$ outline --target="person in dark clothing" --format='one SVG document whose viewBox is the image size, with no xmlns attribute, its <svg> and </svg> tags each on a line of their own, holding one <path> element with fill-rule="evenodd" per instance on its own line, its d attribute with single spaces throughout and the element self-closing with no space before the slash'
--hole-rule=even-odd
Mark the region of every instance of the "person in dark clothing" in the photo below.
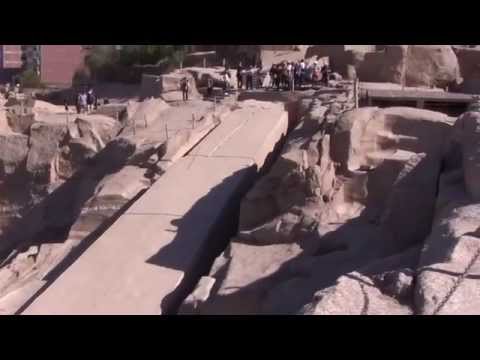
<svg viewBox="0 0 480 360">
<path fill-rule="evenodd" d="M 182 95 L 183 101 L 188 101 L 189 83 L 188 79 L 189 78 L 185 77 L 181 80 L 181 82 L 180 86 L 182 91 Z"/>
<path fill-rule="evenodd" d="M 302 86 L 301 71 L 300 63 L 296 62 L 293 67 L 294 77 L 295 86 L 296 88 L 300 88 Z"/>
<path fill-rule="evenodd" d="M 207 97 L 211 98 L 213 94 L 213 90 L 214 84 L 213 80 L 210 76 L 207 81 Z"/>
<path fill-rule="evenodd" d="M 276 81 L 275 85 L 277 89 L 277 91 L 280 91 L 280 87 L 282 86 L 282 82 L 283 64 L 281 63 L 276 65 Z"/>
<path fill-rule="evenodd" d="M 276 86 L 276 64 L 272 64 L 271 68 L 270 69 L 270 73 L 269 71 L 271 81 L 270 82 L 269 87 L 273 88 L 274 87 Z"/>
<path fill-rule="evenodd" d="M 324 65 L 321 70 L 322 77 L 323 83 L 324 81 L 325 86 L 328 86 L 328 66 L 326 65 Z"/>
<path fill-rule="evenodd" d="M 240 62 L 237 68 L 237 84 L 238 89 L 242 89 L 243 87 L 242 75 L 243 67 L 241 62 Z"/>
<path fill-rule="evenodd" d="M 80 114 L 81 112 L 81 95 L 79 92 L 76 97 L 75 103 L 76 107 L 77 114 Z"/>
<path fill-rule="evenodd" d="M 248 72 L 247 71 L 246 84 L 246 90 L 253 89 L 253 66 L 250 66 Z"/>
</svg>

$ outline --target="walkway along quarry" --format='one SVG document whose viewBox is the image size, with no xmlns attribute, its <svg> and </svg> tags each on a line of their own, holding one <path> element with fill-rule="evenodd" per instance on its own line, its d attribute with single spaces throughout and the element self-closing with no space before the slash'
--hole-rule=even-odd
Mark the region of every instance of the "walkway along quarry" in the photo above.
<svg viewBox="0 0 480 360">
<path fill-rule="evenodd" d="M 23 314 L 163 314 L 173 312 L 196 283 L 228 241 L 228 229 L 237 221 L 235 214 L 240 198 L 252 183 L 288 130 L 288 115 L 282 104 L 246 100 L 233 111 L 188 154 L 171 165 L 163 176 L 142 196 L 68 268 L 51 284 L 24 306 Z"/>
</svg>

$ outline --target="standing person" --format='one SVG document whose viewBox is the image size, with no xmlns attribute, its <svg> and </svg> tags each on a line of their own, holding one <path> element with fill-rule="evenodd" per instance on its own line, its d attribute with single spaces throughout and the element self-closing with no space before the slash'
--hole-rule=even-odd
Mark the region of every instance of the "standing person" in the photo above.
<svg viewBox="0 0 480 360">
<path fill-rule="evenodd" d="M 245 67 L 244 69 L 242 69 L 241 77 L 242 85 L 245 85 L 245 89 L 247 86 L 248 71 Z"/>
<path fill-rule="evenodd" d="M 213 90 L 214 84 L 213 80 L 210 76 L 207 81 L 207 97 L 210 98 L 211 98 L 213 94 Z"/>
<path fill-rule="evenodd" d="M 82 113 L 87 113 L 88 111 L 87 93 L 84 90 L 80 95 L 80 108 Z"/>
<path fill-rule="evenodd" d="M 243 87 L 243 82 L 242 75 L 243 69 L 242 62 L 239 62 L 239 64 L 237 68 L 237 87 L 238 89 L 242 89 Z"/>
<path fill-rule="evenodd" d="M 306 67 L 307 67 L 304 59 L 301 59 L 300 64 L 300 84 L 302 84 L 303 85 L 306 80 Z"/>
<path fill-rule="evenodd" d="M 319 67 L 318 63 L 315 63 L 314 65 L 312 77 L 312 81 L 314 84 L 318 84 L 320 82 L 321 78 L 320 65 Z"/>
<path fill-rule="evenodd" d="M 288 62 L 287 65 L 287 74 L 288 84 L 289 90 L 291 87 L 293 71 L 293 64 L 290 62 Z"/>
<path fill-rule="evenodd" d="M 10 88 L 10 83 L 7 82 L 4 89 L 5 93 L 6 96 L 4 97 L 8 98 L 8 95 L 11 89 Z"/>
<path fill-rule="evenodd" d="M 294 65 L 294 76 L 295 86 L 299 88 L 302 86 L 301 75 L 301 66 L 299 62 L 296 62 Z"/>
<path fill-rule="evenodd" d="M 322 77 L 322 79 L 326 87 L 327 85 L 328 87 L 328 68 L 326 64 L 324 65 L 323 66 L 321 71 Z"/>
<path fill-rule="evenodd" d="M 230 75 L 228 71 L 229 70 L 226 70 L 223 76 L 225 92 L 225 96 L 226 94 L 227 96 L 230 89 Z"/>
<path fill-rule="evenodd" d="M 16 84 L 13 91 L 14 91 L 14 95 L 16 99 L 17 97 L 20 93 L 20 85 L 21 84 L 17 83 Z"/>
<path fill-rule="evenodd" d="M 80 91 L 77 95 L 76 100 L 76 106 L 77 114 L 80 114 L 81 112 L 81 95 Z"/>
<path fill-rule="evenodd" d="M 273 88 L 276 84 L 276 64 L 272 64 L 272 65 L 270 69 L 270 83 L 268 87 L 271 88 Z"/>
<path fill-rule="evenodd" d="M 246 89 L 248 90 L 253 88 L 253 66 L 250 65 L 249 69 L 246 75 Z"/>
<path fill-rule="evenodd" d="M 180 88 L 181 86 L 182 93 L 182 97 L 183 101 L 188 101 L 189 83 L 189 81 L 187 77 L 185 76 L 181 81 Z"/>
<path fill-rule="evenodd" d="M 276 70 L 276 83 L 277 91 L 280 91 L 281 85 L 282 87 L 283 67 L 284 63 L 281 63 L 277 65 Z"/>
<path fill-rule="evenodd" d="M 282 76 L 283 88 L 287 88 L 288 90 L 289 82 L 289 78 L 288 63 L 285 61 L 284 63 Z"/>
<path fill-rule="evenodd" d="M 252 67 L 251 71 L 252 75 L 252 80 L 251 87 L 252 89 L 256 89 L 258 86 L 258 77 L 259 73 L 255 67 Z"/>
<path fill-rule="evenodd" d="M 94 92 L 92 88 L 91 87 L 88 91 L 87 96 L 87 111 L 90 112 L 93 110 L 93 106 L 95 102 L 95 97 Z"/>
</svg>

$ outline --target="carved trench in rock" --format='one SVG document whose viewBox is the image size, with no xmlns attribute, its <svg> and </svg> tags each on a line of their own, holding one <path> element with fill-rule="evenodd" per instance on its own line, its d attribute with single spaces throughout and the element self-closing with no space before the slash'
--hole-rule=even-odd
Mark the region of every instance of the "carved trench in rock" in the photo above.
<svg viewBox="0 0 480 360">
<path fill-rule="evenodd" d="M 238 309 L 242 313 L 289 313 L 294 312 L 307 301 L 311 300 L 315 292 L 335 284 L 337 278 L 350 272 L 365 269 L 371 264 L 391 256 L 395 256 L 421 245 L 430 232 L 435 209 L 435 202 L 438 196 L 440 175 L 443 170 L 443 154 L 429 153 L 422 153 L 424 146 L 420 141 L 416 150 L 417 154 L 403 166 L 414 170 L 406 171 L 405 176 L 400 176 L 403 168 L 390 161 L 385 161 L 374 169 L 358 169 L 352 173 L 341 167 L 337 168 L 337 180 L 342 174 L 347 180 L 362 173 L 368 176 L 366 196 L 351 194 L 355 198 L 363 203 L 365 209 L 358 215 L 344 220 L 343 224 L 322 238 L 322 242 L 313 253 L 308 249 L 303 249 L 303 253 L 284 263 L 274 274 L 259 278 L 253 282 L 227 295 L 216 295 L 228 271 L 230 259 L 226 253 L 226 262 L 217 273 L 211 275 L 216 281 L 202 311 L 202 304 L 199 311 L 192 309 L 193 313 L 212 314 L 236 313 Z M 292 288 L 291 298 L 297 297 L 297 293 L 305 292 L 297 299 L 287 301 L 288 305 L 281 310 L 261 309 L 261 301 L 270 296 L 269 292 L 288 283 L 293 284 L 304 284 Z M 319 269 L 325 269 L 326 273 L 321 274 L 319 279 L 315 280 L 301 270 L 291 272 L 298 267 L 301 256 L 312 256 Z M 369 228 L 364 235 L 371 238 L 368 244 L 372 254 L 367 254 L 363 248 L 366 243 L 360 242 L 356 244 L 351 240 L 352 234 L 362 237 L 361 230 Z M 345 261 L 338 261 L 337 270 L 322 263 L 322 258 L 341 258 L 345 255 Z M 413 290 L 406 299 L 396 300 L 409 307 L 414 314 Z M 417 201 L 425 190 L 429 195 L 426 201 Z M 414 271 L 417 265 L 414 259 L 409 268 Z M 413 191 L 409 187 L 412 181 L 415 185 Z M 365 275 L 370 276 L 375 275 L 365 270 Z M 407 201 L 413 201 L 413 209 L 408 210 L 412 205 Z M 444 126 L 445 124 L 435 124 L 431 126 Z M 412 289 L 415 284 L 415 277 L 413 277 Z M 394 268 L 385 271 L 398 270 Z"/>
<path fill-rule="evenodd" d="M 199 281 L 201 277 L 208 274 L 214 262 L 225 250 L 230 242 L 231 238 L 239 232 L 240 202 L 257 181 L 267 174 L 278 157 L 284 145 L 289 132 L 298 121 L 298 107 L 299 99 L 290 99 L 285 101 L 285 109 L 288 113 L 289 126 L 287 135 L 278 140 L 274 147 L 268 155 L 262 168 L 258 172 L 256 166 L 252 166 L 246 171 L 251 173 L 230 199 L 223 212 L 221 217 L 217 219 L 199 255 L 196 256 L 197 260 L 185 274 L 181 282 L 174 291 L 164 298 L 161 304 L 161 314 L 170 315 L 178 313 L 179 308 L 188 295 L 192 293 Z M 194 151 L 195 147 L 190 150 Z"/>
</svg>

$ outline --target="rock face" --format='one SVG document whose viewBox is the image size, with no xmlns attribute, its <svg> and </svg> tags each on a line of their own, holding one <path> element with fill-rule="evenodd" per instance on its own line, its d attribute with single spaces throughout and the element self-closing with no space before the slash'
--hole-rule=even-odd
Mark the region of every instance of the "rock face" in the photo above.
<svg viewBox="0 0 480 360">
<path fill-rule="evenodd" d="M 141 98 L 144 99 L 151 97 L 156 98 L 160 97 L 168 102 L 182 101 L 182 93 L 180 87 L 180 82 L 183 77 L 187 77 L 189 79 L 190 87 L 189 98 L 192 99 L 199 98 L 198 90 L 197 90 L 194 77 L 187 71 L 178 71 L 180 72 L 175 72 L 158 76 L 156 75 L 149 75 L 145 74 L 142 76 L 141 93 Z"/>
<path fill-rule="evenodd" d="M 458 60 L 460 72 L 462 79 L 462 83 L 455 87 L 455 91 L 474 94 L 478 93 L 480 89 L 480 49 L 476 48 L 471 48 L 455 47 L 453 48 Z"/>
<path fill-rule="evenodd" d="M 413 86 L 445 87 L 456 83 L 460 81 L 460 71 L 457 58 L 450 45 L 412 45 L 408 47 L 406 73 L 406 85 Z"/>
<path fill-rule="evenodd" d="M 289 313 L 322 314 L 410 314 L 415 312 L 413 281 L 421 244 L 430 233 L 441 166 L 451 134 L 454 120 L 441 113 L 411 108 L 362 108 L 351 112 L 351 97 L 343 95 L 323 94 L 299 102 L 300 123 L 290 134 L 280 156 L 266 175 L 260 179 L 242 201 L 238 234 L 224 254 L 219 258 L 208 276 L 217 282 L 209 290 L 210 296 L 184 306 L 182 311 L 204 314 L 258 313 L 267 314 Z"/>
<path fill-rule="evenodd" d="M 12 221 L 25 215 L 28 211 L 81 169 L 117 135 L 123 125 L 116 120 L 108 116 L 98 115 L 81 115 L 77 117 L 69 116 L 69 122 L 62 108 L 42 101 L 29 99 L 22 101 L 11 99 L 7 104 L 6 120 L 0 135 L 0 188 L 2 189 L 0 199 L 0 233 L 8 229 Z M 7 247 L 10 239 L 1 238 L 0 248 Z"/>
<path fill-rule="evenodd" d="M 460 66 L 456 55 L 451 46 L 447 45 L 386 45 L 383 50 L 363 52 L 355 51 L 346 51 L 339 46 L 327 53 L 334 69 L 343 75 L 348 76 L 349 65 L 354 67 L 360 80 L 367 82 L 388 82 L 402 84 L 406 86 L 445 87 L 452 87 L 461 82 Z M 310 53 L 315 53 L 315 47 L 311 48 Z"/>
<path fill-rule="evenodd" d="M 196 88 L 207 87 L 209 79 L 212 79 L 214 87 L 224 87 L 223 73 L 226 69 L 222 67 L 211 68 L 193 67 L 188 67 L 190 68 L 185 68 L 181 71 L 185 71 L 191 74 L 195 80 Z M 236 70 L 230 68 L 229 70 L 231 77 L 230 81 L 232 85 L 236 88 L 237 84 Z"/>
<path fill-rule="evenodd" d="M 310 315 L 408 315 L 412 312 L 407 306 L 403 306 L 394 299 L 382 293 L 368 277 L 363 276 L 358 273 L 354 272 L 339 278 L 336 285 L 317 292 L 314 297 L 312 303 L 306 304 L 299 314 Z"/>
<path fill-rule="evenodd" d="M 0 134 L 0 179 L 10 175 L 14 174 L 21 165 L 25 160 L 28 150 L 28 137 L 24 135 L 18 134 Z"/>
<path fill-rule="evenodd" d="M 480 163 L 477 154 L 480 148 L 478 141 L 479 136 L 477 127 L 480 119 L 480 113 L 476 111 L 469 111 L 458 118 L 454 127 L 454 131 L 448 152 L 445 159 L 445 168 L 440 179 L 438 197 L 435 212 L 435 219 L 432 230 L 423 247 L 420 259 L 415 290 L 415 301 L 419 314 L 480 314 L 480 303 L 479 299 L 480 287 L 478 281 L 480 246 L 478 228 L 478 219 L 480 215 L 480 207 L 477 187 L 478 167 Z"/>
<path fill-rule="evenodd" d="M 77 116 L 66 125 L 64 116 L 58 122 L 53 113 L 42 118 L 48 121 L 37 121 L 30 126 L 29 136 L 10 132 L 1 135 L 0 147 L 4 150 L 0 156 L 5 174 L 0 173 L 1 206 L 0 219 L 0 270 L 0 308 L 7 313 L 14 313 L 64 266 L 64 260 L 74 256 L 80 245 L 88 244 L 101 234 L 129 204 L 162 175 L 161 162 L 166 155 L 170 164 L 179 159 L 213 128 L 224 115 L 231 112 L 229 106 L 218 106 L 216 116 L 212 116 L 210 103 L 201 101 L 171 107 L 160 99 L 150 99 L 143 102 L 116 106 L 104 111 L 112 115 L 119 110 L 126 112 L 118 119 L 100 114 Z M 198 117 L 193 129 L 191 122 L 192 112 Z M 126 127 L 137 122 L 137 133 Z M 168 123 L 169 135 L 167 142 L 164 130 Z M 253 125 L 242 114 L 238 119 Z M 250 108 L 241 113 L 250 116 Z M 144 116 L 149 122 L 145 129 Z M 267 105 L 273 106 L 281 112 L 281 106 Z M 263 127 L 272 128 L 269 122 Z M 17 180 L 29 180 L 24 184 Z M 20 198 L 22 194 L 28 199 Z"/>
</svg>

